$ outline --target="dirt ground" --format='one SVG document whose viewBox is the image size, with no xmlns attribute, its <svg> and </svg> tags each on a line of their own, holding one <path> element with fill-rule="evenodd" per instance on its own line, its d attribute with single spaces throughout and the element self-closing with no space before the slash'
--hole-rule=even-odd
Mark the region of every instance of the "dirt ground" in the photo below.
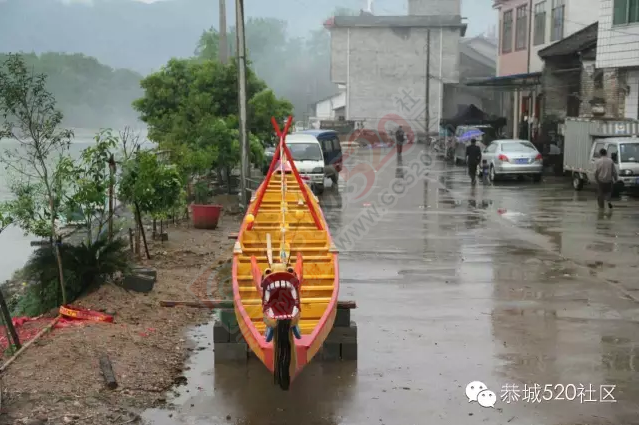
<svg viewBox="0 0 639 425">
<path fill-rule="evenodd" d="M 152 292 L 148 294 L 131 293 L 113 284 L 106 285 L 73 304 L 114 314 L 114 323 L 95 323 L 54 330 L 26 350 L 2 375 L 2 400 L 0 424 L 114 424 L 139 423 L 138 415 L 144 408 L 164 405 L 166 391 L 185 380 L 182 376 L 184 361 L 192 350 L 184 336 L 187 327 L 204 323 L 211 317 L 211 310 L 159 307 L 159 300 L 175 300 L 218 299 L 229 295 L 218 293 L 217 270 L 231 258 L 233 241 L 228 239 L 228 234 L 239 229 L 239 216 L 226 210 L 216 230 L 198 230 L 186 223 L 168 226 L 169 241 L 162 243 L 149 241 L 152 259 L 140 263 L 157 269 L 158 279 Z M 111 361 L 119 386 L 115 391 L 107 389 L 99 367 L 99 356 L 106 353 Z"/>
</svg>

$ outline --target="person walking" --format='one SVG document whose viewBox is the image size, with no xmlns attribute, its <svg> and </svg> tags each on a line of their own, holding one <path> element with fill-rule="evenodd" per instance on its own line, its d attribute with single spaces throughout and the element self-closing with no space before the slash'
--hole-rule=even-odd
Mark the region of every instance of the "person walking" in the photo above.
<svg viewBox="0 0 639 425">
<path fill-rule="evenodd" d="M 609 209 L 612 209 L 611 197 L 614 183 L 617 181 L 618 177 L 614 161 L 607 156 L 607 152 L 605 148 L 603 148 L 599 151 L 600 157 L 595 162 L 595 170 L 594 177 L 597 184 L 597 201 L 600 209 L 604 208 L 604 202 L 607 201 Z"/>
<path fill-rule="evenodd" d="M 470 144 L 466 149 L 466 160 L 470 178 L 471 176 L 471 183 L 474 185 L 476 182 L 477 172 L 477 168 L 481 161 L 482 155 L 481 149 L 476 143 L 476 139 L 472 138 Z"/>
<path fill-rule="evenodd" d="M 395 134 L 397 151 L 399 157 L 400 156 L 402 155 L 402 150 L 405 139 L 405 135 L 402 125 L 401 127 L 400 125 Z"/>
</svg>

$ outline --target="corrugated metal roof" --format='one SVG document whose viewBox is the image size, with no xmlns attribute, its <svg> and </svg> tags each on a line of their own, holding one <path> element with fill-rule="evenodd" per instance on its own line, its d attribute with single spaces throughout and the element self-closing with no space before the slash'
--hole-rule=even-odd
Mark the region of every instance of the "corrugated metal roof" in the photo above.
<svg viewBox="0 0 639 425">
<path fill-rule="evenodd" d="M 590 47 L 597 42 L 598 22 L 596 22 L 543 49 L 538 52 L 539 57 L 546 58 L 556 56 L 564 56 L 578 53 Z"/>
<path fill-rule="evenodd" d="M 361 16 L 335 16 L 326 23 L 327 26 L 338 27 L 437 27 L 435 28 L 445 27 L 466 28 L 466 24 L 462 23 L 462 19 L 460 15 L 409 16 L 383 16 L 363 15 Z"/>
</svg>

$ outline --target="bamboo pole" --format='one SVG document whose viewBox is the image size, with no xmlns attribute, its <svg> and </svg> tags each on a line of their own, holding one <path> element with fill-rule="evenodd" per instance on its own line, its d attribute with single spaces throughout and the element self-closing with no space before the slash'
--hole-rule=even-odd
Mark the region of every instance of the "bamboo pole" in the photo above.
<svg viewBox="0 0 639 425">
<path fill-rule="evenodd" d="M 60 320 L 62 316 L 58 315 L 52 322 L 43 329 L 37 334 L 29 341 L 23 345 L 21 349 L 20 349 L 9 359 L 0 367 L 0 373 L 4 372 L 8 367 L 12 363 L 29 347 L 36 341 L 45 334 L 52 329 L 55 324 Z"/>
</svg>

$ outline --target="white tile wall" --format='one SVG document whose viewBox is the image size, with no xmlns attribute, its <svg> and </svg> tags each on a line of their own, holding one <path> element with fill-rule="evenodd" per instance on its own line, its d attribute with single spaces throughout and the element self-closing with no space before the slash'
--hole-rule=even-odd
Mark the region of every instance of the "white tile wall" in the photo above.
<svg viewBox="0 0 639 425">
<path fill-rule="evenodd" d="M 599 5 L 601 0 L 565 0 L 564 19 L 564 38 L 584 28 L 597 21 L 599 17 Z M 543 62 L 537 53 L 555 42 L 550 43 L 552 27 L 552 0 L 545 0 L 546 11 L 545 44 L 532 47 L 530 68 L 532 72 L 540 72 L 543 68 Z M 530 36 L 534 38 L 534 5 L 543 0 L 533 0 L 533 16 L 531 24 L 533 28 Z"/>
<path fill-rule="evenodd" d="M 597 59 L 596 64 L 597 68 L 618 68 L 639 66 L 639 24 L 616 26 L 612 25 L 613 4 L 615 0 L 600 0 L 599 27 L 597 49 Z"/>
<path fill-rule="evenodd" d="M 625 118 L 634 119 L 639 119 L 639 70 L 633 70 L 628 72 L 627 77 L 627 84 L 630 90 L 629 94 L 625 98 Z"/>
</svg>

